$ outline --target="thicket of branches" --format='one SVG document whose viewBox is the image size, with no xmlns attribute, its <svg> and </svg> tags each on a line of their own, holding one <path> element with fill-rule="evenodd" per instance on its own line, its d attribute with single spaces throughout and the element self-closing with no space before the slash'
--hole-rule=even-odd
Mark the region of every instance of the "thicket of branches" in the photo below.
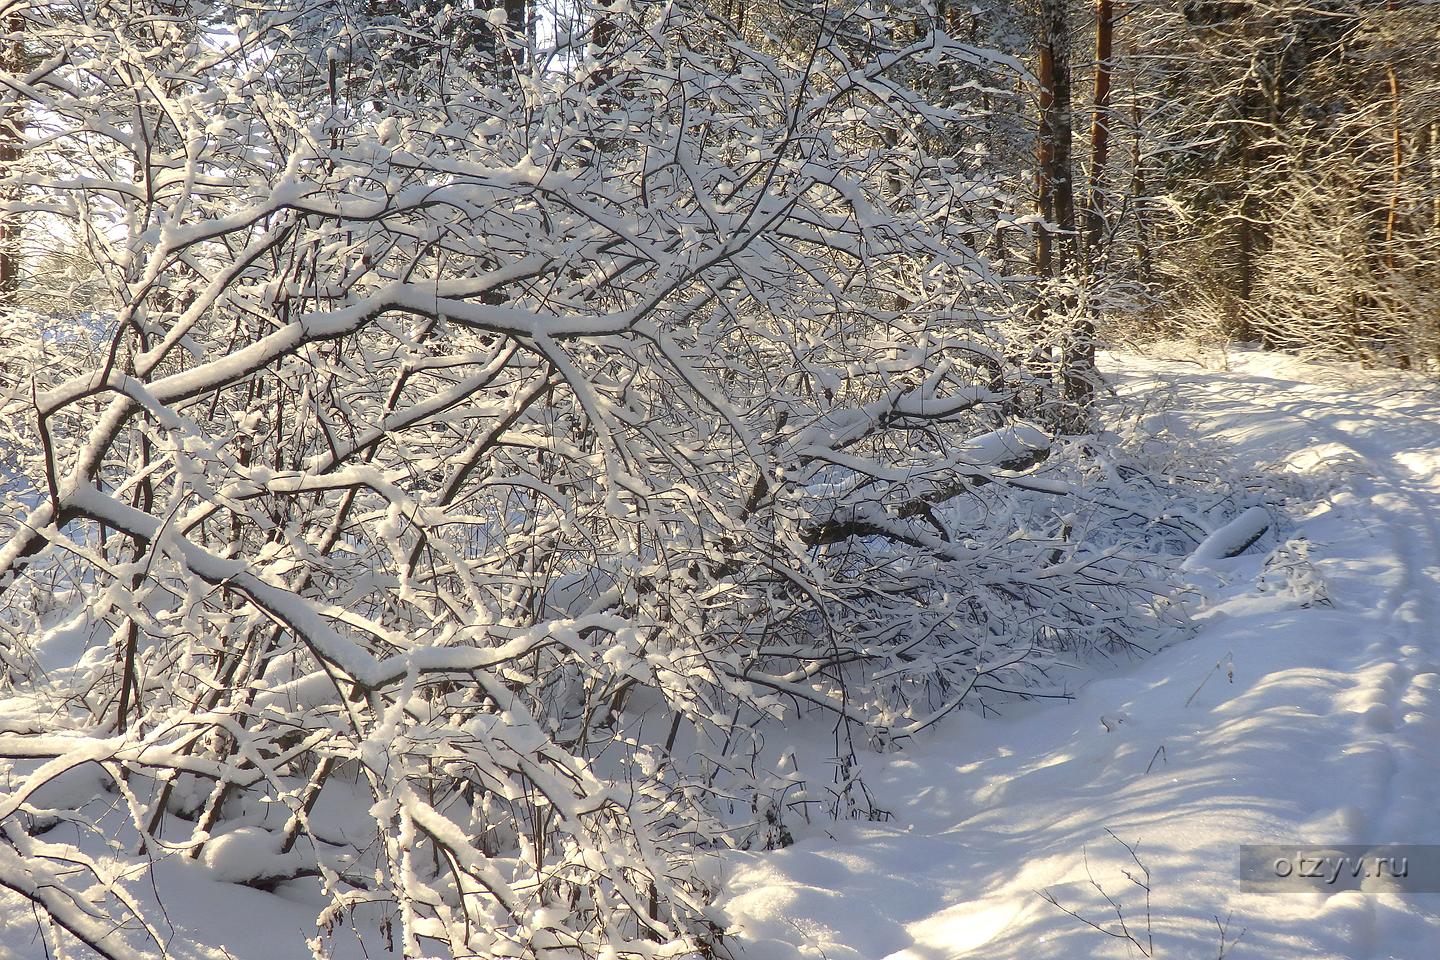
<svg viewBox="0 0 1440 960">
<path fill-rule="evenodd" d="M 1022 288 L 979 249 L 1024 226 L 999 174 L 956 147 L 1016 85 L 1015 61 L 957 38 L 951 19 L 857 10 L 829 19 L 783 10 L 745 28 L 699 4 L 619 4 L 581 10 L 549 39 L 500 10 L 375 17 L 343 5 L 13 2 L 2 11 L 11 57 L 0 113 L 14 151 L 2 174 L 12 263 L 24 268 L 2 322 L 4 495 L 0 630 L 10 700 L 0 748 L 12 775 L 0 800 L 0 882 L 105 957 L 137 957 L 165 942 L 116 864 L 177 856 L 206 862 L 219 877 L 263 888 L 315 876 L 330 897 L 321 931 L 354 914 L 378 926 L 404 956 L 673 956 L 715 948 L 700 851 L 776 840 L 776 795 L 794 785 L 762 758 L 765 724 L 819 715 L 834 725 L 836 775 L 825 803 L 831 816 L 871 816 L 858 754 L 915 735 L 957 708 L 1058 689 L 1054 669 L 1082 651 L 1147 648 L 1181 623 L 1164 557 L 1188 551 L 1234 508 L 1233 491 L 1204 492 L 1106 440 L 1056 432 L 1088 418 L 1029 347 L 1004 334 L 1031 322 Z M 347 804 L 369 818 L 365 838 L 334 828 L 332 811 Z"/>
<path fill-rule="evenodd" d="M 1435 60 L 1440 44 L 1440 7 L 1429 0 L 1257 2 L 1117 4 L 1113 95 L 1108 113 L 1115 135 L 1131 148 L 1115 152 L 1108 208 L 1115 230 L 1105 276 L 1130 290 L 1111 317 L 1116 332 L 1258 342 L 1263 346 L 1435 370 L 1440 362 L 1440 329 L 1433 299 L 1422 292 L 1440 284 L 1440 135 Z"/>
</svg>

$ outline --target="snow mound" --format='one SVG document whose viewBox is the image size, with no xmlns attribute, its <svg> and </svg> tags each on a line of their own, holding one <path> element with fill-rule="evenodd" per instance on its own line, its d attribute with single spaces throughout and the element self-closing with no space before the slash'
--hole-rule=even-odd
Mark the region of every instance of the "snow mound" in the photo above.
<svg viewBox="0 0 1440 960">
<path fill-rule="evenodd" d="M 203 860 L 216 879 L 234 883 L 255 884 L 297 876 L 304 868 L 305 864 L 296 849 L 281 853 L 282 836 L 258 827 L 242 827 L 214 839 L 206 845 Z"/>
</svg>

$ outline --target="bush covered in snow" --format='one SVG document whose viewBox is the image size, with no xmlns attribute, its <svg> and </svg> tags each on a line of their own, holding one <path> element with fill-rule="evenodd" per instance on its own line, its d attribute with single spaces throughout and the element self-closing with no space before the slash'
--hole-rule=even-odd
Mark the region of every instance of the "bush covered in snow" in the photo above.
<svg viewBox="0 0 1440 960">
<path fill-rule="evenodd" d="M 695 851 L 775 837 L 774 775 L 754 763 L 766 725 L 816 713 L 834 718 L 838 758 L 915 735 L 954 709 L 1057 689 L 1056 669 L 1086 651 L 1148 647 L 1184 623 L 1165 570 L 1207 534 L 1228 500 L 1176 511 L 1214 488 L 1169 475 L 1116 439 L 1055 435 L 1052 385 L 1005 359 L 1009 289 L 965 239 L 1000 216 L 990 195 L 924 146 L 924 130 L 964 119 L 963 105 L 930 103 L 920 81 L 940 63 L 983 74 L 997 59 L 916 23 L 860 53 L 856 39 L 796 21 L 810 47 L 747 37 L 689 4 L 600 7 L 551 49 L 485 21 L 473 70 L 442 61 L 452 40 L 278 4 L 221 27 L 206 3 L 155 4 L 20 5 L 32 70 L 6 96 L 32 133 L 10 179 L 29 210 L 78 231 L 90 251 L 109 327 L 95 352 L 5 348 L 25 381 L 4 394 L 5 449 L 17 453 L 0 564 L 10 719 L 0 745 L 13 771 L 0 801 L 0 880 L 107 957 L 159 952 L 115 864 L 185 857 L 257 888 L 315 876 L 331 899 L 320 928 L 376 903 L 398 950 L 486 956 L 676 956 L 709 948 L 711 879 L 693 865 Z M 861 784 L 841 776 L 831 813 L 868 814 Z M 91 788 L 118 801 L 97 807 L 60 786 L 89 769 Z"/>
</svg>

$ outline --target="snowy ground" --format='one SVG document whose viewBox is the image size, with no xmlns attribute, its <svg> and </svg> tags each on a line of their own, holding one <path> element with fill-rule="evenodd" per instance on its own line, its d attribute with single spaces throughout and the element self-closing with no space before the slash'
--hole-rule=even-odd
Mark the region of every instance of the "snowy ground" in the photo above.
<svg viewBox="0 0 1440 960">
<path fill-rule="evenodd" d="M 1128 669 L 1088 684 L 1071 704 L 1032 706 L 1000 721 L 961 717 L 870 775 L 878 804 L 895 815 L 892 821 L 802 827 L 796 844 L 778 852 L 736 854 L 726 909 L 737 931 L 736 955 L 747 960 L 916 960 L 1125 957 L 1140 953 L 1061 912 L 1038 895 L 1047 889 L 1068 907 L 1113 929 L 1115 917 L 1088 876 L 1119 901 L 1130 929 L 1146 944 L 1144 895 L 1121 871 L 1138 872 L 1119 839 L 1134 845 L 1151 874 L 1154 956 L 1211 959 L 1222 953 L 1216 918 L 1230 918 L 1231 958 L 1427 958 L 1440 956 L 1440 894 L 1254 892 L 1236 883 L 1236 845 L 1243 843 L 1440 843 L 1440 504 L 1440 394 L 1420 381 L 1245 353 L 1221 373 L 1187 363 L 1126 360 L 1113 370 L 1119 392 L 1167 408 L 1173 427 L 1205 439 L 1241 463 L 1271 463 L 1309 479 L 1322 494 L 1311 514 L 1282 536 L 1292 544 L 1267 564 L 1263 553 L 1212 563 L 1194 575 L 1222 585 L 1196 636 Z"/>
<path fill-rule="evenodd" d="M 727 941 L 738 960 L 903 960 L 1096 958 L 1138 955 L 1045 902 L 1039 890 L 1107 926 L 1106 905 L 1086 871 L 1121 903 L 1129 928 L 1145 941 L 1145 897 L 1123 875 L 1130 855 L 1107 831 L 1133 845 L 1151 872 L 1154 956 L 1213 959 L 1221 952 L 1216 916 L 1244 937 L 1226 954 L 1233 958 L 1430 958 L 1440 956 L 1440 895 L 1253 893 L 1236 884 L 1235 850 L 1242 842 L 1440 842 L 1440 637 L 1440 392 L 1417 380 L 1244 354 L 1221 372 L 1186 363 L 1126 360 L 1112 371 L 1120 393 L 1148 404 L 1176 430 L 1202 437 L 1239 464 L 1269 464 L 1305 479 L 1319 494 L 1310 515 L 1282 535 L 1290 546 L 1196 566 L 1192 576 L 1214 590 L 1199 633 L 1153 657 L 1093 679 L 1072 702 L 1025 705 L 1002 719 L 957 716 L 904 752 L 872 764 L 867 779 L 889 822 L 792 825 L 799 841 L 782 851 L 731 854 L 726 910 L 736 933 Z M 300 960 L 321 901 L 309 887 L 290 883 L 275 895 L 224 882 L 204 865 L 170 860 L 153 871 L 153 887 L 175 955 L 231 960 Z M 0 960 L 47 957 L 31 909 L 11 896 L 0 910 Z M 333 939 L 336 957 L 387 954 L 376 936 L 361 949 L 351 926 Z"/>
</svg>

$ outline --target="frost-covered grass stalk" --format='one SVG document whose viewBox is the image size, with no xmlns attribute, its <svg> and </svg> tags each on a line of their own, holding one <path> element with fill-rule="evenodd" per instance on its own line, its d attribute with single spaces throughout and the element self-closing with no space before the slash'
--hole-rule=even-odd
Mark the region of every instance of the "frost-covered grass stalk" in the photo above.
<svg viewBox="0 0 1440 960">
<path fill-rule="evenodd" d="M 1164 514 L 1168 483 L 1087 438 L 1058 438 L 1041 428 L 1053 391 L 1005 360 L 1006 285 L 963 239 L 991 226 L 1004 201 L 923 145 L 967 108 L 926 98 L 927 77 L 1004 69 L 1004 61 L 913 23 L 833 31 L 808 15 L 744 33 L 688 2 L 590 8 L 547 50 L 492 16 L 405 24 L 334 4 L 91 3 L 12 2 L 8 29 L 23 36 L 24 71 L 6 78 L 0 114 L 24 134 L 22 158 L 6 172 L 4 210 L 27 212 L 30 235 L 69 230 L 91 271 L 82 318 L 42 344 L 32 331 L 55 318 L 10 305 L 4 324 L 5 537 L 0 552 L 3 646 L 12 694 L 0 749 L 12 769 L 0 800 L 0 881 L 108 957 L 161 951 L 114 863 L 192 857 L 226 879 L 264 888 L 315 877 L 331 899 L 319 930 L 363 907 L 399 952 L 493 957 L 674 956 L 710 949 L 709 880 L 694 865 L 695 852 L 749 842 L 763 831 L 774 777 L 752 764 L 764 726 L 810 713 L 833 718 L 842 755 L 912 736 L 959 707 L 1054 688 L 1054 667 L 1084 650 L 1145 646 L 1178 622 L 1157 555 L 1184 551 L 1208 531 Z M 864 791 L 848 780 L 836 791 L 835 814 L 865 815 Z M 28 280 L 19 304 L 56 302 L 44 273 Z M 337 809 L 368 816 L 368 840 L 329 822 Z"/>
</svg>

